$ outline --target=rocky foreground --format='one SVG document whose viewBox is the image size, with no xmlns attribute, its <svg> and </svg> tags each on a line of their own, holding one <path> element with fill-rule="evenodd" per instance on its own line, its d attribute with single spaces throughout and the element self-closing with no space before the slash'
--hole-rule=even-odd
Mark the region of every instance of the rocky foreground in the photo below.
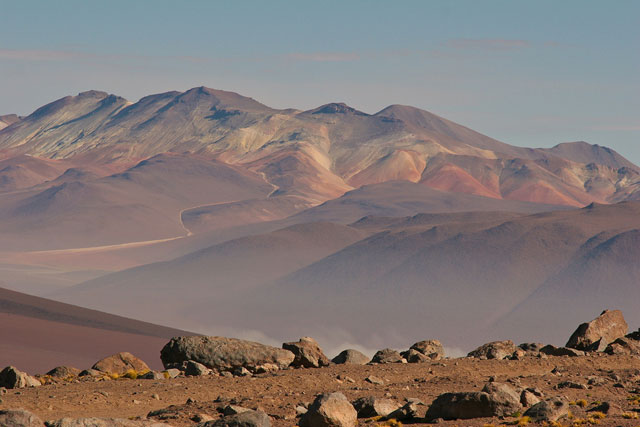
<svg viewBox="0 0 640 427">
<path fill-rule="evenodd" d="M 61 366 L 44 375 L 32 376 L 8 366 L 0 374 L 0 426 L 181 426 L 319 426 L 392 425 L 433 423 L 470 426 L 515 425 L 583 426 L 596 425 L 640 426 L 640 331 L 629 334 L 627 324 L 619 311 L 605 311 L 596 319 L 579 327 L 563 348 L 527 342 L 516 347 L 511 341 L 487 343 L 462 358 L 447 359 L 439 342 L 435 340 L 420 341 L 402 353 L 388 348 L 377 352 L 372 360 L 355 350 L 346 350 L 330 361 L 311 337 L 284 344 L 281 349 L 247 341 L 218 337 L 175 337 L 163 348 L 161 358 L 166 369 L 158 372 L 149 370 L 146 363 L 127 353 L 109 356 L 85 371 Z"/>
</svg>

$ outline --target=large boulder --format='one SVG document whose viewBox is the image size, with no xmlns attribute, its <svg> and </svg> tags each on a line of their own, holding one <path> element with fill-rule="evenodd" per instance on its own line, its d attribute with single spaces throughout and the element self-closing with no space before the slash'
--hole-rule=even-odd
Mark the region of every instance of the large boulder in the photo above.
<svg viewBox="0 0 640 427">
<path fill-rule="evenodd" d="M 409 349 L 415 350 L 419 352 L 433 360 L 439 360 L 445 357 L 445 352 L 444 348 L 439 340 L 424 340 L 413 344 Z"/>
<path fill-rule="evenodd" d="M 502 360 L 512 355 L 516 351 L 516 347 L 511 340 L 507 340 L 503 341 L 496 341 L 485 344 L 468 353 L 468 357 L 472 357 L 484 360 L 489 359 L 495 359 Z"/>
<path fill-rule="evenodd" d="M 251 409 L 234 414 L 226 416 L 220 419 L 206 422 L 198 424 L 198 427 L 271 427 L 271 419 L 266 413 L 260 410 L 249 410 Z"/>
<path fill-rule="evenodd" d="M 614 341 L 607 346 L 604 352 L 611 355 L 640 355 L 640 340 L 635 340 L 630 338 L 627 336 L 625 337 L 619 338 Z"/>
<path fill-rule="evenodd" d="M 378 363 L 382 364 L 391 363 L 401 363 L 404 359 L 401 354 L 397 351 L 389 348 L 385 348 L 376 352 L 371 361 L 373 363 Z"/>
<path fill-rule="evenodd" d="M 0 410 L 0 426 L 15 427 L 44 427 L 44 422 L 38 417 L 34 414 L 25 410 L 17 409 L 19 410 Z"/>
<path fill-rule="evenodd" d="M 530 417 L 531 421 L 539 423 L 544 422 L 554 422 L 563 417 L 567 416 L 569 412 L 569 405 L 563 398 L 553 398 L 538 403 L 529 408 L 523 415 Z"/>
<path fill-rule="evenodd" d="M 290 366 L 296 367 L 315 368 L 329 365 L 329 360 L 325 355 L 316 340 L 310 337 L 303 337 L 297 342 L 291 342 L 283 343 L 282 348 L 291 352 L 296 356 Z"/>
<path fill-rule="evenodd" d="M 31 387 L 37 387 L 42 385 L 40 381 L 24 372 L 23 372 L 12 366 L 6 366 L 0 373 L 0 386 L 9 389 Z"/>
<path fill-rule="evenodd" d="M 407 402 L 404 405 L 387 415 L 387 419 L 394 419 L 398 421 L 409 422 L 417 420 L 420 416 L 420 407 L 424 406 L 423 402 L 418 399 L 413 398 L 409 398 Z"/>
<path fill-rule="evenodd" d="M 54 368 L 45 374 L 55 378 L 66 378 L 78 376 L 82 370 L 72 367 L 66 366 L 59 366 Z"/>
<path fill-rule="evenodd" d="M 510 415 L 521 410 L 520 396 L 510 387 L 505 384 L 490 383 L 485 386 L 482 392 L 470 392 L 448 393 L 442 394 L 435 399 L 429 408 L 426 414 L 426 419 L 431 420 L 439 418 L 451 420 L 452 419 L 467 419 Z"/>
<path fill-rule="evenodd" d="M 343 351 L 334 358 L 332 360 L 333 363 L 338 364 L 354 364 L 363 365 L 368 363 L 371 359 L 364 354 L 357 350 L 352 349 L 348 349 Z"/>
<path fill-rule="evenodd" d="M 192 360 L 202 364 L 211 369 L 222 371 L 230 371 L 242 367 L 253 370 L 258 366 L 266 364 L 273 364 L 282 369 L 289 366 L 293 361 L 295 357 L 292 352 L 274 347 L 254 342 L 230 338 L 211 336 L 184 336 L 172 338 L 161 350 L 161 359 L 166 369 L 180 364 L 186 361 Z"/>
<path fill-rule="evenodd" d="M 403 358 L 407 360 L 408 363 L 423 363 L 432 361 L 432 359 L 419 351 L 412 349 L 407 350 L 407 351 L 400 353 Z"/>
<path fill-rule="evenodd" d="M 626 335 L 628 331 L 628 326 L 620 310 L 605 310 L 595 319 L 590 322 L 581 324 L 571 336 L 567 342 L 566 347 L 584 351 L 603 351 L 609 343 Z"/>
<path fill-rule="evenodd" d="M 342 393 L 337 392 L 318 395 L 314 401 L 309 407 L 307 412 L 302 416 L 299 423 L 300 427 L 352 427 L 356 425 L 357 421 L 357 412 L 353 406 Z"/>
<path fill-rule="evenodd" d="M 540 353 L 552 356 L 561 356 L 578 357 L 586 355 L 583 351 L 571 348 L 565 347 L 556 347 L 552 345 L 546 345 L 540 349 Z"/>
<path fill-rule="evenodd" d="M 117 418 L 63 418 L 58 420 L 47 422 L 47 427 L 172 427 L 168 424 L 150 420 L 132 420 Z"/>
<path fill-rule="evenodd" d="M 391 399 L 381 398 L 373 396 L 363 397 L 356 399 L 353 403 L 354 408 L 356 409 L 358 418 L 369 418 L 379 416 L 385 417 L 402 406 L 399 403 Z"/>
<path fill-rule="evenodd" d="M 132 370 L 136 371 L 138 373 L 147 373 L 150 369 L 149 367 L 145 362 L 128 352 L 122 352 L 107 357 L 95 363 L 92 367 L 92 369 L 109 374 L 116 374 L 120 375 Z"/>
</svg>

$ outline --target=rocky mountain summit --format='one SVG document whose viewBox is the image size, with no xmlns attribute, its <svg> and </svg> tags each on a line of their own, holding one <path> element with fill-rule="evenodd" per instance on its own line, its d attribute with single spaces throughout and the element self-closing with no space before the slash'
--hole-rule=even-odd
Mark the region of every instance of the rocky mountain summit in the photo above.
<svg viewBox="0 0 640 427">
<path fill-rule="evenodd" d="M 564 349 L 532 343 L 514 345 L 510 340 L 488 343 L 460 358 L 447 358 L 437 339 L 416 342 L 408 351 L 381 350 L 369 361 L 350 362 L 358 352 L 346 349 L 331 364 L 316 341 L 308 337 L 284 344 L 281 349 L 249 341 L 220 337 L 175 337 L 162 350 L 163 371 L 151 371 L 143 361 L 128 353 L 119 353 L 98 361 L 89 369 L 82 371 L 68 367 L 58 367 L 44 375 L 30 376 L 10 366 L 1 372 L 0 425 L 5 426 L 192 426 L 249 426 L 294 425 L 319 427 L 369 425 L 373 426 L 434 423 L 453 425 L 463 419 L 469 426 L 501 425 L 631 425 L 640 412 L 640 332 L 628 334 L 627 328 L 618 328 L 625 321 L 619 311 L 605 311 L 586 326 L 580 325 Z M 634 350 L 621 352 L 617 350 L 621 339 L 635 344 Z M 584 351 L 573 348 L 587 340 L 608 344 L 586 346 Z M 65 415 L 59 419 L 43 422 L 52 411 Z"/>
</svg>

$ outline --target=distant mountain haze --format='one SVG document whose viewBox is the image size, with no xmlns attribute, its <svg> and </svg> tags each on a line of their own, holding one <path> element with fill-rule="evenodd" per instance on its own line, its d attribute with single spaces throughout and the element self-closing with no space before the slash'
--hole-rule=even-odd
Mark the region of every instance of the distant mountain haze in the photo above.
<svg viewBox="0 0 640 427">
<path fill-rule="evenodd" d="M 274 344 L 312 334 L 331 352 L 347 344 L 366 350 L 392 346 L 405 347 L 420 339 L 440 339 L 451 348 L 468 349 L 489 339 L 537 340 L 562 344 L 578 323 L 592 318 L 605 308 L 622 308 L 631 326 L 640 324 L 633 302 L 638 301 L 640 206 L 640 168 L 612 149 L 580 141 L 562 143 L 552 148 L 522 148 L 501 142 L 421 109 L 394 104 L 370 115 L 342 103 L 331 103 L 306 111 L 272 108 L 236 93 L 199 87 L 183 92 L 169 92 L 147 96 L 134 103 L 104 92 L 88 91 L 49 103 L 26 117 L 0 116 L 0 287 L 47 296 L 76 305 L 196 332 L 262 340 Z"/>
</svg>

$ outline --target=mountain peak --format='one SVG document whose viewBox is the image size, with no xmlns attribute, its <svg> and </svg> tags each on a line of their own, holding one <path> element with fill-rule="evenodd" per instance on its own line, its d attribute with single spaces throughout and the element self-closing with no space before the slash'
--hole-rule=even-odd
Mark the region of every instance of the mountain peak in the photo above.
<svg viewBox="0 0 640 427">
<path fill-rule="evenodd" d="M 95 90 L 87 90 L 89 91 L 84 91 L 79 93 L 76 97 L 83 98 L 96 98 L 101 99 L 106 98 L 110 95 L 107 92 Z"/>
<path fill-rule="evenodd" d="M 632 170 L 640 172 L 640 168 L 622 156 L 614 150 L 608 147 L 593 144 L 583 141 L 576 141 L 572 142 L 566 142 L 558 144 L 551 148 L 542 150 L 549 152 L 558 157 L 576 162 L 585 163 L 593 163 L 617 169 L 625 167 Z"/>
<path fill-rule="evenodd" d="M 305 112 L 305 113 L 316 114 L 351 114 L 358 115 L 367 116 L 369 115 L 356 109 L 351 107 L 344 103 L 329 103 L 316 108 Z"/>
<path fill-rule="evenodd" d="M 225 108 L 254 111 L 259 110 L 272 110 L 271 108 L 259 102 L 252 98 L 241 95 L 237 93 L 233 92 L 210 88 L 203 86 L 199 86 L 190 89 L 176 96 L 176 100 L 184 102 L 195 102 L 204 99 L 211 99 L 211 103 L 215 106 L 219 106 Z"/>
</svg>

